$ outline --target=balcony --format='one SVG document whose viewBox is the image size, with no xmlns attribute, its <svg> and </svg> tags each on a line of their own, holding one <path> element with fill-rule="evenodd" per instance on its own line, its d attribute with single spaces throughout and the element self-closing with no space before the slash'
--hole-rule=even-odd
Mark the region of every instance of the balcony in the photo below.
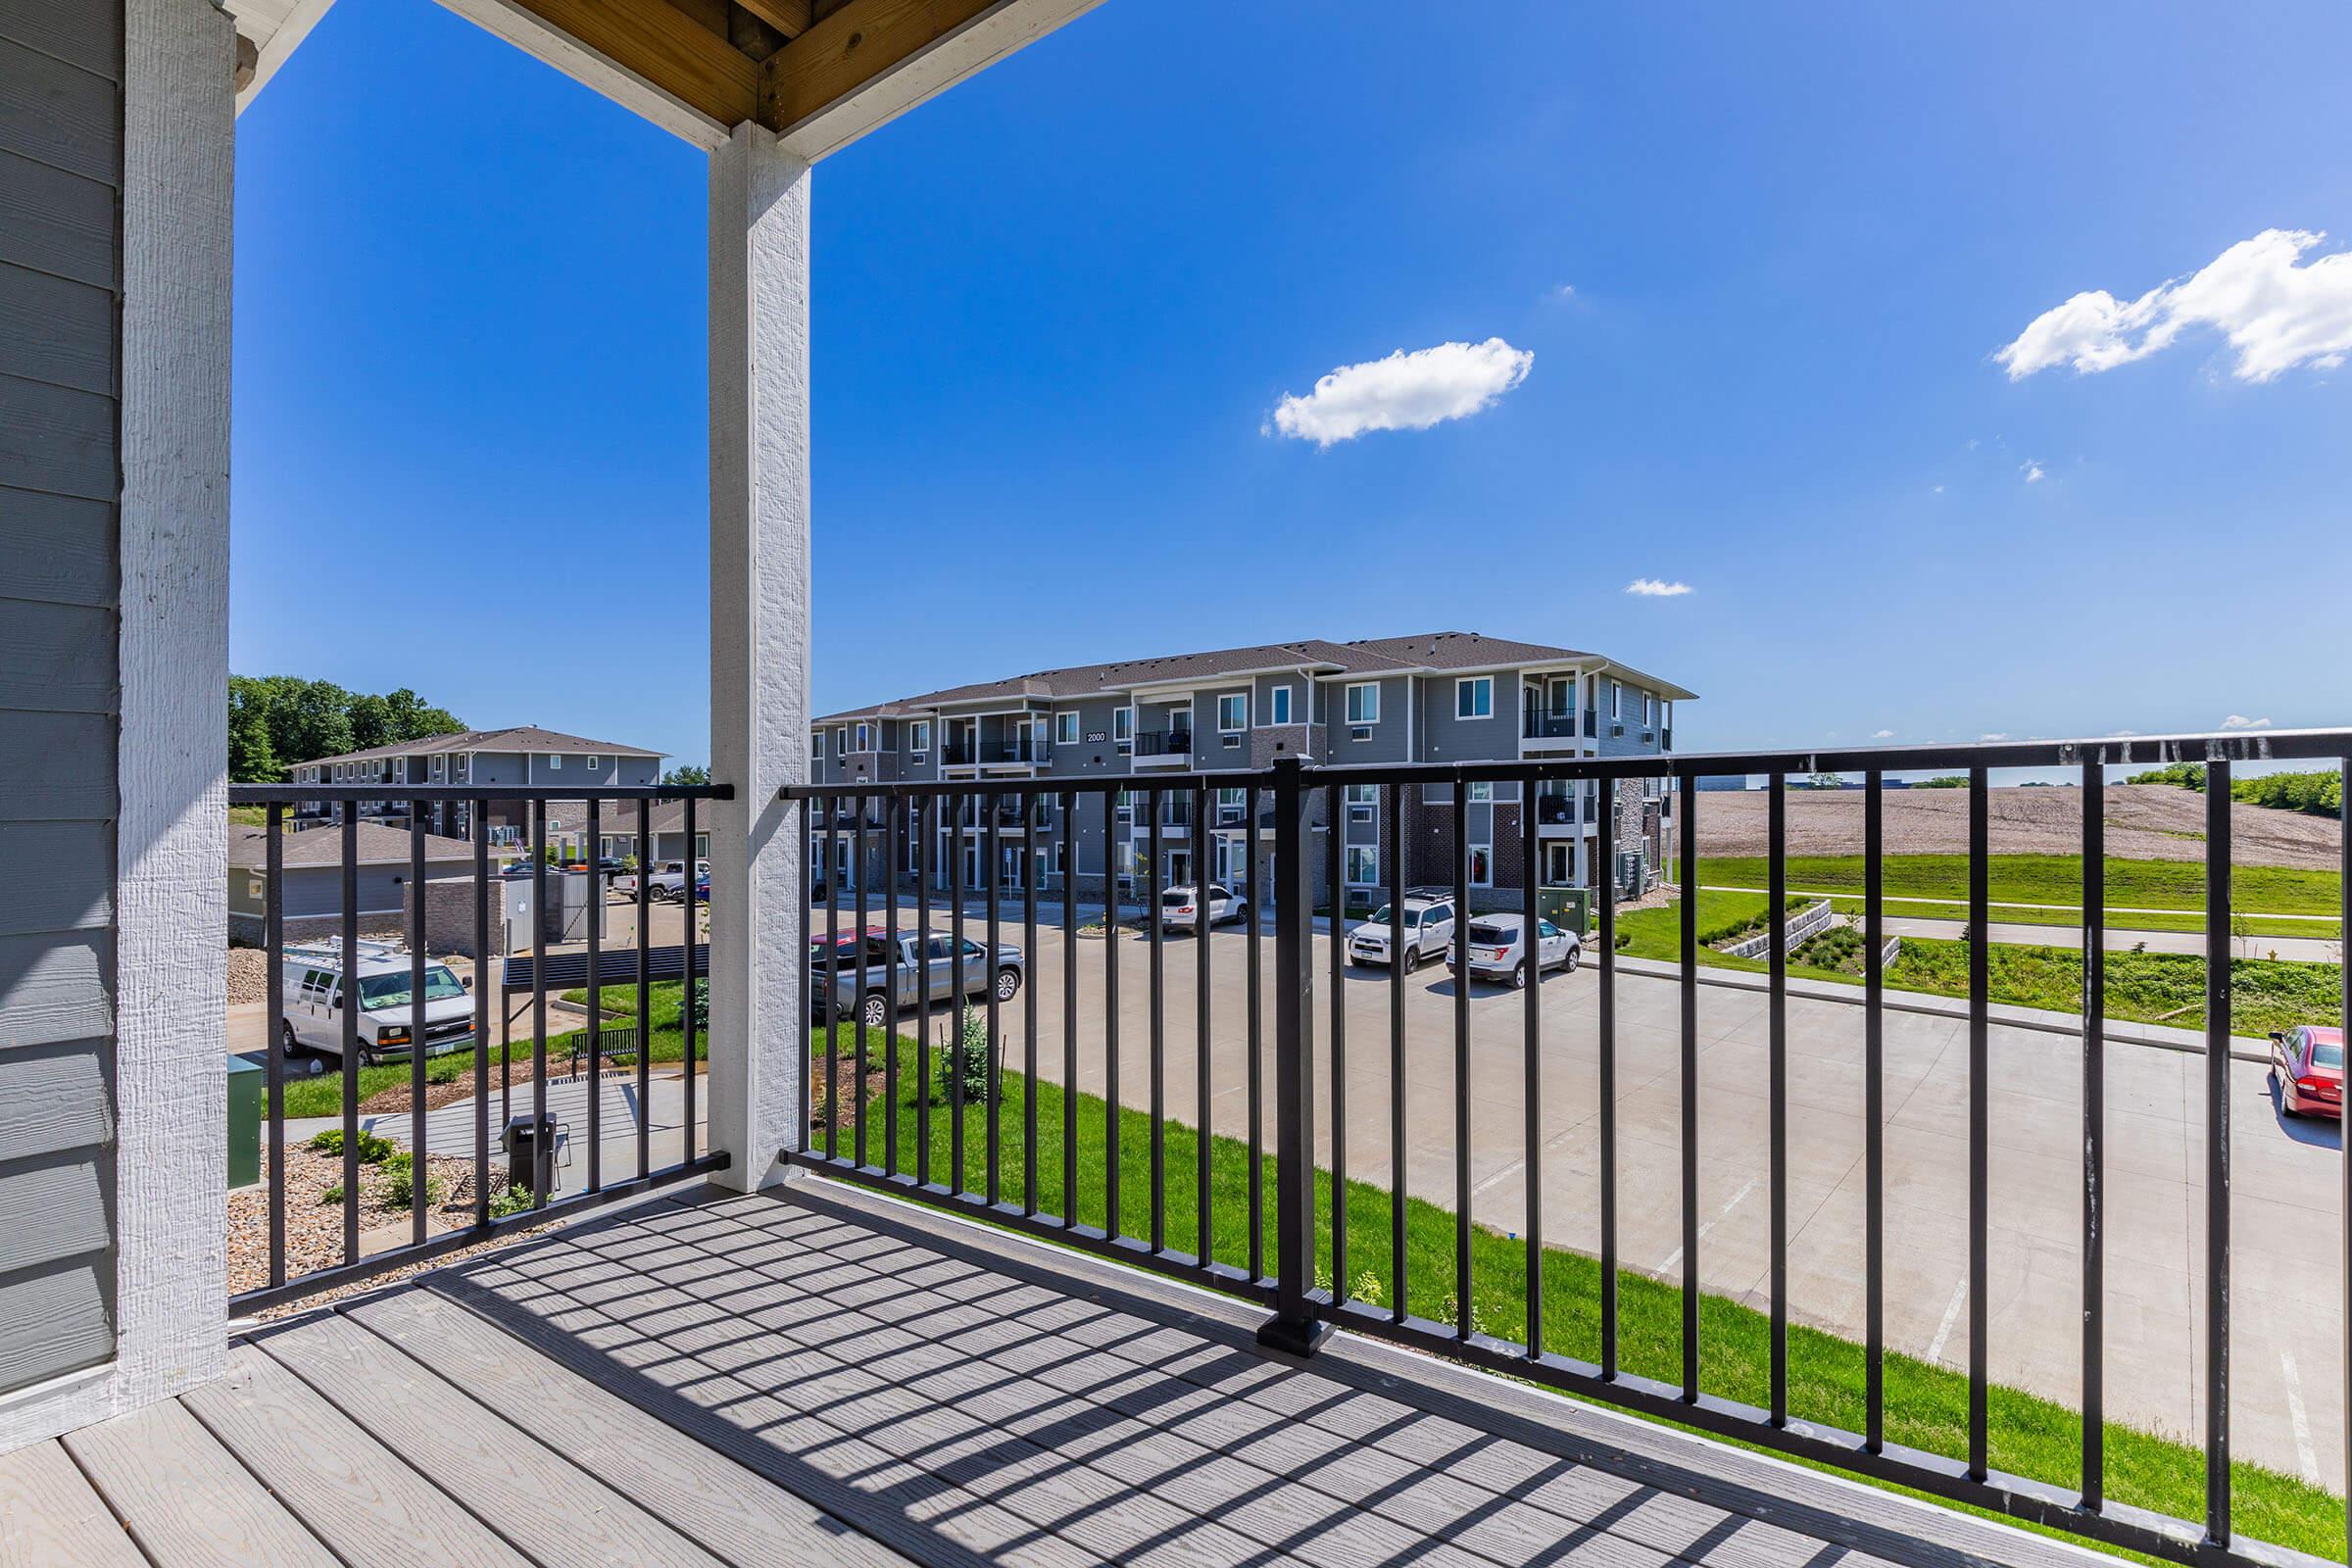
<svg viewBox="0 0 2352 1568">
<path fill-rule="evenodd" d="M 1132 757 L 1135 767 L 1184 767 L 1192 761 L 1193 735 L 1191 731 L 1183 729 L 1140 731 L 1135 735 Z"/>
<path fill-rule="evenodd" d="M 1575 712 L 1554 712 L 1536 710 L 1523 710 L 1521 730 L 1522 750 L 1528 753 L 1575 750 L 1586 736 Z"/>
</svg>

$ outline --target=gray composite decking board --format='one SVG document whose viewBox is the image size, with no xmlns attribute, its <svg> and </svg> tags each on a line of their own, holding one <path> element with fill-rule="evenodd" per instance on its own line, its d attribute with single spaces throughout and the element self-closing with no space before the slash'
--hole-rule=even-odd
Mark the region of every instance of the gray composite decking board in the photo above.
<svg viewBox="0 0 2352 1568">
<path fill-rule="evenodd" d="M 115 300 L 111 290 L 0 262 L 0 373 L 112 397 L 115 389 Z M 6 589 L 6 575 L 0 572 L 0 589 Z"/>
<path fill-rule="evenodd" d="M 0 597 L 99 606 L 115 606 L 119 596 L 116 513 L 113 503 L 21 489 L 0 489 Z M 6 319 L 6 305 L 0 302 L 0 340 L 13 336 Z M 19 373 L 3 363 L 0 373 Z"/>
<path fill-rule="evenodd" d="M 118 485 L 116 405 L 110 396 L 9 375 L 0 375 L 0 485 L 92 499 L 112 498 Z M 6 164 L 17 161 L 0 154 L 0 241 L 8 224 Z"/>
<path fill-rule="evenodd" d="M 110 714 L 0 710 L 0 820 L 113 820 L 119 805 L 116 771 L 117 720 Z M 21 492 L 0 490 L 0 500 L 12 503 Z M 9 969 L 0 962 L 0 987 Z"/>
<path fill-rule="evenodd" d="M 157 1563 L 175 1568 L 243 1568 L 260 1562 L 295 1568 L 335 1568 L 335 1558 L 176 1401 L 167 1400 L 125 1416 L 81 1429 L 61 1441 L 143 1551 Z"/>
<path fill-rule="evenodd" d="M 104 956 L 111 947 L 111 934 L 101 930 L 0 937 L 0 1063 L 5 1063 L 10 1047 L 46 1045 L 112 1034 L 112 1015 Z"/>
<path fill-rule="evenodd" d="M 113 1128 L 108 1067 L 113 1045 L 102 1038 L 0 1052 L 0 1162 L 28 1159 L 69 1151 L 105 1145 L 112 1142 Z"/>
<path fill-rule="evenodd" d="M 111 78 L 74 66 L 0 34 L 0 150 L 17 153 L 92 180 L 118 185 L 121 176 L 122 129 L 117 85 Z"/>
<path fill-rule="evenodd" d="M 8 890 L 7 900 L 0 904 L 0 936 L 104 927 L 111 920 L 116 840 L 108 823 L 75 821 L 20 823 L 0 821 L 0 887 Z M 0 617 L 11 608 L 0 600 Z"/>
<path fill-rule="evenodd" d="M 0 1568 L 43 1568 L 70 1564 L 76 1568 L 150 1568 L 105 1503 L 91 1488 L 58 1442 L 51 1440 L 0 1455 Z"/>
<path fill-rule="evenodd" d="M 726 1560 L 750 1568 L 795 1559 L 903 1568 L 909 1560 L 870 1540 L 833 1517 L 565 1368 L 526 1350 L 512 1338 L 445 1298 L 415 1289 L 361 1303 L 346 1314 L 494 1408 L 532 1411 L 534 1427 L 563 1434 L 567 1454 Z"/>
<path fill-rule="evenodd" d="M 436 1484 L 478 1517 L 501 1520 L 503 1533 L 551 1563 L 714 1565 L 719 1561 L 629 1498 L 573 1465 L 546 1443 L 479 1404 L 390 1345 L 356 1324 L 330 1314 L 254 1341 L 270 1358 L 288 1369 L 384 1446 L 404 1454 L 432 1455 Z"/>
<path fill-rule="evenodd" d="M 118 708 L 116 615 L 110 609 L 17 600 L 0 602 L 0 708 L 110 713 Z"/>
<path fill-rule="evenodd" d="M 1669 1561 L 1669 1553 L 1598 1531 L 1579 1539 L 1589 1515 L 1568 1519 L 1526 1508 L 1492 1491 L 1459 1488 L 1450 1499 L 1424 1494 L 1412 1505 L 1396 1497 L 1423 1478 L 1419 1468 L 1400 1463 L 1374 1477 L 1349 1463 L 1357 1447 L 1305 1425 L 1277 1428 L 1289 1449 L 1260 1464 L 1235 1447 L 1272 1435 L 1273 1414 L 1241 1433 L 1189 1431 L 1181 1419 L 1170 1420 L 1151 1392 L 1164 1392 L 1171 1379 L 1097 1350 L 1072 1355 L 1064 1345 L 1054 1369 L 1070 1376 L 1044 1380 L 1015 1375 L 963 1398 L 963 1407 L 985 1420 L 1065 1454 L 1077 1449 L 1123 1483 L 1152 1487 L 1180 1505 L 1205 1510 L 1260 1539 L 1283 1543 L 1311 1557 L 1335 1545 L 1345 1553 L 1389 1557 L 1424 1536 L 1471 1546 L 1495 1561 L 1516 1564 L 1558 1553 L 1559 1560 L 1651 1568 Z M 874 1333 L 828 1342 L 827 1352 L 898 1387 L 918 1391 L 934 1377 L 956 1378 L 975 1364 L 1005 1369 L 1015 1358 L 992 1353 L 964 1324 L 996 1331 L 1009 1326 L 983 1308 L 923 1309 L 922 1337 L 880 1323 Z M 807 1299 L 789 1281 L 808 1277 L 787 1257 L 777 1257 L 775 1300 Z M 770 1315 L 743 1292 L 728 1306 L 765 1324 Z M 1038 1346 L 1052 1331 L 1017 1331 L 1020 1345 Z M 1113 1388 L 1145 1395 L 1124 1405 L 1108 1402 Z M 1156 1443 L 1161 1450 L 1132 1467 L 1126 1460 Z M 736 1251 L 732 1263 L 764 1271 L 760 1262 Z M 1291 1543 L 1289 1533 L 1310 1523 L 1319 1532 Z M 1200 1490 L 1211 1475 L 1228 1491 Z"/>
<path fill-rule="evenodd" d="M 0 0 L 0 35 L 119 82 L 122 74 L 122 23 L 121 0 Z"/>
<path fill-rule="evenodd" d="M 0 260 L 110 290 L 117 287 L 117 193 L 113 185 L 79 176 L 13 153 L 0 151 Z"/>
<path fill-rule="evenodd" d="M 795 1404 L 823 1399 L 828 1420 L 868 1422 L 866 1437 L 1020 1510 L 1029 1504 L 1065 1518 L 1073 1504 L 1120 1514 L 1114 1525 L 1089 1517 L 1068 1531 L 1091 1549 L 1120 1553 L 1200 1533 L 1192 1521 L 1216 1520 L 1263 1549 L 1320 1564 L 1343 1565 L 1406 1557 L 1440 1567 L 1530 1562 L 1544 1557 L 1610 1568 L 1658 1568 L 1667 1555 L 1529 1513 L 1488 1532 L 1504 1552 L 1482 1558 L 1457 1550 L 1441 1534 L 1415 1529 L 1266 1469 L 1224 1459 L 1213 1451 L 1015 1377 L 930 1341 L 895 1333 L 887 1347 L 841 1340 L 756 1370 L 763 1378 L 781 1377 Z M 762 1287 L 730 1289 L 711 1319 L 721 1330 L 737 1318 L 769 1329 L 769 1307 L 805 1299 L 794 1286 L 772 1281 Z M 1016 1423 L 1022 1409 L 1058 1406 L 1062 1419 L 1030 1439 Z M 641 1285 L 648 1262 L 641 1256 L 615 1260 L 612 1270 L 621 1285 Z M 1127 1440 L 1123 1449 L 1082 1448 L 1081 1439 L 1107 1435 Z M 755 1336 L 753 1354 L 762 1340 L 797 1338 L 790 1331 Z M 664 1337 L 673 1347 L 693 1344 L 690 1334 Z"/>
<path fill-rule="evenodd" d="M 1509 1441 L 1503 1456 L 1559 1453 L 1619 1475 L 1686 1504 L 1751 1516 L 1773 1530 L 1742 1537 L 1760 1543 L 1782 1532 L 1832 1544 L 1845 1563 L 1865 1554 L 1925 1568 L 1976 1562 L 2080 1568 L 2082 1547 L 1674 1431 L 1627 1414 L 1579 1404 L 1560 1396 L 1348 1334 L 1329 1341 L 1305 1372 L 1386 1397 L 1411 1400 L 1468 1430 L 1493 1433 Z M 800 1207 L 966 1259 L 975 1269 L 1003 1269 L 1071 1293 L 1097 1295 L 1147 1310 L 1155 1299 L 1194 1324 L 1214 1324 L 1238 1346 L 1247 1345 L 1253 1310 L 1243 1303 L 1208 1298 L 1104 1260 L 1054 1252 L 984 1232 L 954 1218 L 829 1184 L 823 1189 L 729 1200 L 714 1206 L 719 1212 L 757 1212 L 752 1206 Z M 1660 1544 L 1690 1533 L 1690 1513 L 1661 1503 L 1627 1520 Z M 1491 1448 L 1467 1459 L 1436 1460 L 1453 1473 L 1475 1476 L 1498 1451 Z"/>
<path fill-rule="evenodd" d="M 0 1387 L 20 1387 L 107 1360 L 114 1350 L 109 1284 L 113 1270 L 111 1259 L 78 1258 L 0 1281 L 0 1365 L 6 1380 Z"/>
<path fill-rule="evenodd" d="M 0 1214 L 9 1217 L 0 1227 L 0 1277 L 104 1251 L 111 1242 L 108 1199 L 112 1178 L 112 1153 L 101 1150 L 83 1150 L 12 1164 L 0 1163 Z M 0 1091 L 7 1085 L 6 1058 L 0 1055 Z"/>
<path fill-rule="evenodd" d="M 250 1346 L 236 1346 L 223 1378 L 181 1396 L 183 1405 L 314 1534 L 351 1568 L 414 1568 L 424 1563 L 460 1568 L 523 1568 L 530 1560 L 448 1497 L 431 1480 L 432 1454 L 422 1454 L 423 1475 L 387 1449 L 290 1373 Z"/>
</svg>

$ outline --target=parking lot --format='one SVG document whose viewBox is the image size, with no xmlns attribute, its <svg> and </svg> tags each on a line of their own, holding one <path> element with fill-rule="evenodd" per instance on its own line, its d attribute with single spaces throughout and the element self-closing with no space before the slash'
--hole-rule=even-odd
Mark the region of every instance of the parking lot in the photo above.
<svg viewBox="0 0 2352 1568">
<path fill-rule="evenodd" d="M 2341 1474 L 2337 1129 L 2280 1118 L 2259 1063 L 2232 1064 L 2232 1442 L 2237 1455 L 2315 1479 Z M 2203 1057 L 2117 1043 L 2107 1054 L 2106 1399 L 2111 1417 L 2193 1440 L 2203 1383 Z M 2080 1397 L 2082 1150 L 2080 1042 L 2062 1035 L 1995 1024 L 1990 1040 L 1990 1376 L 2071 1403 Z M 1591 966 L 1542 985 L 1542 1144 L 1531 1166 L 1525 1137 L 1522 1001 L 1515 992 L 1479 985 L 1471 998 L 1470 1120 L 1473 1217 L 1502 1232 L 1522 1230 L 1530 1169 L 1541 1172 L 1546 1243 L 1598 1251 L 1596 980 Z M 1967 1036 L 1959 1017 L 1886 1014 L 1886 1332 L 1890 1348 L 1963 1369 L 1967 1349 Z M 1793 998 L 1789 1004 L 1789 1305 L 1793 1317 L 1859 1341 L 1865 1318 L 1863 1012 L 1857 1004 Z M 1704 1288 L 1762 1306 L 1770 1271 L 1766 998 L 1751 991 L 1699 987 L 1700 1275 Z M 1680 1279 L 1680 994 L 1673 980 L 1620 974 L 1617 1026 L 1620 1249 L 1626 1265 Z M 1406 1191 L 1450 1208 L 1454 1201 L 1453 981 L 1434 964 L 1405 979 Z M 1390 984 L 1386 969 L 1349 969 L 1344 981 L 1348 1175 L 1384 1186 L 1390 1182 Z M 1247 939 L 1230 928 L 1210 940 L 1213 1130 L 1247 1137 Z M 1163 946 L 1164 1088 L 1171 1117 L 1195 1120 L 1197 943 L 1178 936 Z M 1026 1004 L 1037 998 L 1040 1076 L 1062 1077 L 1062 937 L 1050 923 L 1038 932 L 1030 992 L 1001 1011 L 1008 1066 L 1021 1062 Z M 1149 942 L 1129 933 L 1116 942 L 1122 1100 L 1148 1105 L 1152 1010 Z M 1105 943 L 1078 939 L 1078 1088 L 1103 1092 Z M 1319 1159 L 1330 1160 L 1329 957 L 1316 939 Z M 1271 998 L 1273 941 L 1262 939 L 1263 984 Z M 1022 943 L 1019 921 L 1005 920 L 1003 939 Z"/>
</svg>

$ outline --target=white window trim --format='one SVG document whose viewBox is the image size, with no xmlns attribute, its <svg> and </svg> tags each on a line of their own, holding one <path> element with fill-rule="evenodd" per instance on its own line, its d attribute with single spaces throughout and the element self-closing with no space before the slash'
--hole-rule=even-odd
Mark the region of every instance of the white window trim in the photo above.
<svg viewBox="0 0 2352 1568">
<path fill-rule="evenodd" d="M 1075 710 L 1064 710 L 1054 713 L 1054 745 L 1080 745 L 1081 729 L 1081 715 Z"/>
<path fill-rule="evenodd" d="M 1251 727 L 1252 693 L 1247 692 L 1218 694 L 1215 699 L 1215 716 L 1219 734 L 1239 734 Z M 1227 703 L 1238 701 L 1241 705 L 1241 721 L 1237 724 L 1228 724 L 1225 720 L 1225 708 Z"/>
<path fill-rule="evenodd" d="M 1566 675 L 1556 675 L 1548 678 L 1546 696 L 1548 713 L 1554 716 L 1572 716 L 1577 709 L 1577 691 L 1578 677 L 1573 673 Z M 1568 700 L 1564 709 L 1551 700 L 1563 687 L 1566 691 Z"/>
<path fill-rule="evenodd" d="M 1350 683 L 1346 686 L 1343 710 L 1347 715 L 1346 721 L 1349 726 L 1380 723 L 1381 692 L 1379 682 Z M 1362 717 L 1356 714 L 1355 694 L 1359 692 L 1369 693 L 1369 710 Z"/>
<path fill-rule="evenodd" d="M 589 771 L 601 771 L 602 757 L 597 755 L 591 755 L 586 758 L 586 766 Z"/>
<path fill-rule="evenodd" d="M 1133 703 L 1113 709 L 1112 712 L 1111 733 L 1114 746 L 1121 755 L 1131 755 L 1134 742 L 1137 711 Z"/>
<path fill-rule="evenodd" d="M 1344 884 L 1349 887 L 1378 887 L 1382 885 L 1379 847 L 1368 845 L 1350 845 L 1346 847 L 1346 862 L 1344 866 Z M 1369 866 L 1368 874 L 1357 875 L 1358 866 Z"/>
<path fill-rule="evenodd" d="M 551 771 L 562 769 L 562 753 L 548 754 L 549 767 Z"/>
<path fill-rule="evenodd" d="M 1361 805 L 1377 806 L 1379 799 L 1379 786 L 1375 784 L 1357 784 L 1346 786 L 1346 804 L 1352 806 Z"/>
<path fill-rule="evenodd" d="M 1493 717 L 1493 676 L 1458 677 L 1455 682 L 1456 692 L 1456 710 L 1455 716 L 1457 720 L 1481 720 Z M 1467 712 L 1463 710 L 1465 693 L 1483 687 L 1485 691 L 1485 712 Z"/>
<path fill-rule="evenodd" d="M 1296 722 L 1292 715 L 1296 701 L 1295 688 L 1288 682 L 1267 687 L 1267 716 L 1257 727 L 1282 727 Z"/>
<path fill-rule="evenodd" d="M 1493 886 L 1494 851 L 1492 844 L 1473 841 L 1468 845 L 1471 873 L 1468 886 L 1486 888 Z M 1483 878 L 1476 873 L 1482 852 L 1485 858 L 1486 874 Z"/>
<path fill-rule="evenodd" d="M 1612 678 L 1610 685 L 1610 717 L 1613 722 L 1622 720 L 1622 707 L 1623 685 L 1622 681 Z"/>
<path fill-rule="evenodd" d="M 1468 782 L 1465 804 L 1494 804 L 1495 798 L 1494 780 L 1473 780 Z"/>
</svg>

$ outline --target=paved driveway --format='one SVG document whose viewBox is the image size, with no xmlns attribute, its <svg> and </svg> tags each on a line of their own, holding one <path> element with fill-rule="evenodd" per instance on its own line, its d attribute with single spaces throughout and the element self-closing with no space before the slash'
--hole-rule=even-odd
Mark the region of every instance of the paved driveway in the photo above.
<svg viewBox="0 0 2352 1568">
<path fill-rule="evenodd" d="M 2315 1478 L 2341 1475 L 2343 1446 L 2337 1248 L 2338 1132 L 2279 1117 L 2259 1063 L 2234 1062 L 2230 1071 L 2233 1167 L 2233 1445 L 2241 1456 Z M 2108 1054 L 2107 1404 L 2113 1417 L 2187 1438 L 2202 1432 L 2203 1057 L 2120 1043 Z M 2080 1043 L 2062 1035 L 1997 1024 L 1991 1034 L 1991 1376 L 2071 1403 L 2080 1397 Z M 1961 1019 L 1889 1010 L 1886 1019 L 1886 1332 L 1892 1348 L 1964 1369 L 1967 1338 L 1967 1040 Z M 1470 1107 L 1474 1217 L 1503 1232 L 1522 1230 L 1531 1167 L 1543 1184 L 1546 1242 L 1598 1250 L 1595 980 L 1591 968 L 1543 985 L 1542 1145 L 1532 1165 L 1525 1145 L 1523 1025 L 1518 994 L 1480 986 L 1473 995 Z M 1790 1309 L 1794 1317 L 1859 1340 L 1864 1326 L 1863 1013 L 1857 1004 L 1798 998 L 1789 1003 Z M 1706 1288 L 1763 1306 L 1770 1273 L 1766 999 L 1754 991 L 1700 987 L 1700 1276 Z M 1629 972 L 1618 979 L 1619 1240 L 1626 1265 L 1679 1278 L 1679 986 Z M 1406 979 L 1407 1191 L 1450 1207 L 1454 1200 L 1453 984 L 1439 968 Z M 1349 1175 L 1386 1186 L 1391 1176 L 1388 973 L 1349 969 L 1344 982 Z M 1246 942 L 1230 929 L 1211 940 L 1213 1129 L 1247 1135 Z M 1177 938 L 1164 949 L 1165 1091 L 1172 1117 L 1193 1121 L 1197 944 Z M 1148 945 L 1132 936 L 1118 942 L 1122 1099 L 1148 1104 L 1151 1008 Z M 1079 940 L 1079 1088 L 1102 1092 L 1104 943 Z M 1042 1076 L 1062 1076 L 1061 939 L 1046 927 L 1032 956 Z M 1329 948 L 1317 939 L 1320 1159 L 1330 1159 Z M 1025 998 L 1002 1010 L 1009 1064 L 1021 1060 Z M 1263 983 L 1270 1002 L 1273 950 L 1263 938 Z"/>
</svg>

